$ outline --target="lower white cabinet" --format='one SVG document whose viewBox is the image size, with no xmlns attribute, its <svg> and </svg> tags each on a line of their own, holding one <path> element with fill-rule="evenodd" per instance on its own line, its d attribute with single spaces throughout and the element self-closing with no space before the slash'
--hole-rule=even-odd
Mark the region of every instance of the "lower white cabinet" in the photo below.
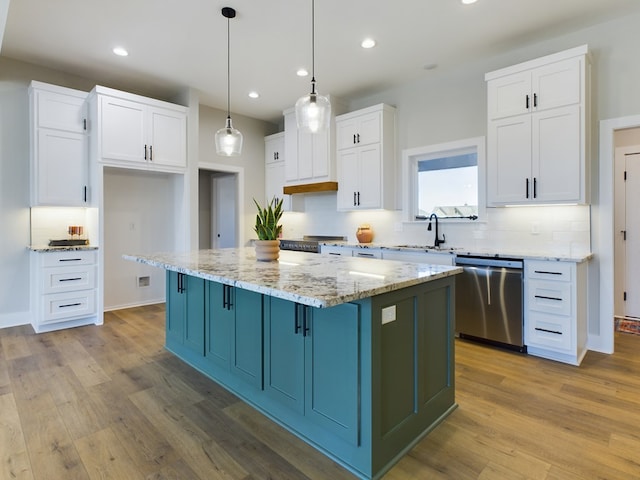
<svg viewBox="0 0 640 480">
<path fill-rule="evenodd" d="M 525 261 L 525 289 L 524 307 L 525 343 L 530 354 L 579 366 L 586 352 L 587 332 L 587 272 L 586 263 L 547 261 Z"/>
<path fill-rule="evenodd" d="M 31 268 L 33 281 L 32 302 L 32 325 L 36 333 L 89 324 L 97 323 L 97 250 L 72 250 L 70 251 L 35 251 L 31 253 Z"/>
</svg>

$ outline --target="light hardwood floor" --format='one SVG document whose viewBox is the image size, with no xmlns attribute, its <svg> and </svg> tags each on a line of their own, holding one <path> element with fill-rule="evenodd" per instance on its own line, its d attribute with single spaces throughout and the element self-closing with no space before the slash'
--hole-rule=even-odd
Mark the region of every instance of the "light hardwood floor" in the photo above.
<svg viewBox="0 0 640 480">
<path fill-rule="evenodd" d="M 159 305 L 106 313 L 104 327 L 89 326 L 35 336 L 29 326 L 0 330 L 0 478 L 49 480 L 86 479 L 354 479 L 350 474 L 164 350 L 164 307 Z M 640 336 L 620 333 L 616 338 L 616 354 L 609 356 L 590 352 L 579 368 L 460 341 L 456 341 L 456 397 L 459 407 L 386 475 L 385 480 L 426 479 L 542 479 L 555 480 L 600 479 L 640 479 Z"/>
</svg>

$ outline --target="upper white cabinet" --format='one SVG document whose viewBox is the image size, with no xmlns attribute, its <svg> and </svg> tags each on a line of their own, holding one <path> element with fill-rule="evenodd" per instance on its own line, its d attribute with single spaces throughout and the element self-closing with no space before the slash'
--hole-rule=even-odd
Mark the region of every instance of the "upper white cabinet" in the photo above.
<svg viewBox="0 0 640 480">
<path fill-rule="evenodd" d="M 91 93 L 92 120 L 94 124 L 96 155 L 101 162 L 112 165 L 172 172 L 183 172 L 186 167 L 186 128 L 187 116 L 185 107 L 98 86 Z"/>
<path fill-rule="evenodd" d="M 343 109 L 341 103 L 331 96 L 332 114 L 329 129 L 315 134 L 300 132 L 297 127 L 294 109 L 289 109 L 284 112 L 285 162 L 285 180 L 287 185 L 296 185 L 312 183 L 336 181 L 335 132 L 334 118 L 336 113 L 340 113 Z"/>
<path fill-rule="evenodd" d="M 265 199 L 267 203 L 274 198 L 283 200 L 283 211 L 297 210 L 299 200 L 290 195 L 284 195 L 283 190 L 285 182 L 285 161 L 284 148 L 285 142 L 284 137 L 284 133 L 278 133 L 265 137 Z"/>
<path fill-rule="evenodd" d="M 395 156 L 395 108 L 384 104 L 378 105 L 336 117 L 336 127 L 338 142 L 337 154 L 338 192 L 337 204 L 338 210 L 389 209 L 395 208 L 395 171 L 396 167 Z"/>
<path fill-rule="evenodd" d="M 487 202 L 491 206 L 515 204 L 589 203 L 588 158 L 589 76 L 590 66 L 586 45 L 487 74 L 488 120 Z"/>
<path fill-rule="evenodd" d="M 87 206 L 89 201 L 89 179 L 88 146 L 86 130 L 87 114 L 86 98 L 88 93 L 33 81 L 29 90 L 30 105 L 31 161 L 31 206 Z"/>
</svg>

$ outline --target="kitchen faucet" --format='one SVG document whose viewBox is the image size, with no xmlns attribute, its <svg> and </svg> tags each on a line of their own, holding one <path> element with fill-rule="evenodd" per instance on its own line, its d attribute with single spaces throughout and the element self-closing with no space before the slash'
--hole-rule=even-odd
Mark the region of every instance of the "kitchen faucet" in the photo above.
<svg viewBox="0 0 640 480">
<path fill-rule="evenodd" d="M 445 243 L 446 238 L 444 234 L 443 235 L 442 239 L 439 238 L 438 227 L 438 216 L 434 213 L 433 213 L 429 216 L 428 221 L 429 219 L 429 224 L 427 230 L 430 231 L 432 230 L 432 219 L 435 219 L 435 229 L 434 244 L 434 248 L 438 248 L 441 244 Z"/>
</svg>

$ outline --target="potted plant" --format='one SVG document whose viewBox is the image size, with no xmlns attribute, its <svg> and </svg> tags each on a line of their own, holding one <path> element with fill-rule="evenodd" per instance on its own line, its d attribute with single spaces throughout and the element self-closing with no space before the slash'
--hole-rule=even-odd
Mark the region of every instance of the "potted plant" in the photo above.
<svg viewBox="0 0 640 480">
<path fill-rule="evenodd" d="M 262 261 L 273 261 L 278 259 L 279 255 L 279 236 L 282 230 L 282 225 L 278 224 L 283 214 L 282 207 L 283 199 L 278 200 L 274 197 L 265 207 L 261 207 L 255 199 L 253 199 L 258 211 L 256 218 L 256 223 L 254 229 L 259 239 L 253 242 L 256 250 L 256 259 Z"/>
</svg>

